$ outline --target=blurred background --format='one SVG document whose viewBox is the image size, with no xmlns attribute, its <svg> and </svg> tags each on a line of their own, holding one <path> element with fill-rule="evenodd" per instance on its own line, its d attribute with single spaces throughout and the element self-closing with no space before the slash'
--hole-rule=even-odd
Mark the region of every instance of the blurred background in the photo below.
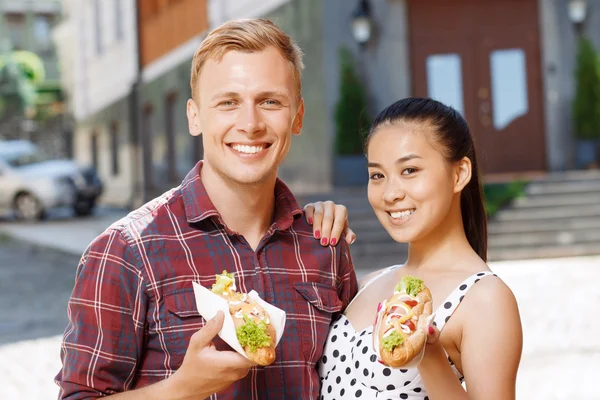
<svg viewBox="0 0 600 400">
<path fill-rule="evenodd" d="M 0 0 L 0 394 L 2 399 L 55 399 L 57 390 L 52 380 L 59 368 L 60 335 L 66 324 L 66 307 L 79 257 L 93 238 L 133 208 L 177 185 L 203 154 L 201 140 L 188 135 L 185 105 L 190 95 L 189 80 L 192 55 L 209 31 L 229 19 L 263 17 L 275 21 L 299 43 L 305 54 L 303 85 L 306 113 L 303 134 L 295 139 L 280 175 L 304 203 L 330 199 L 349 207 L 351 226 L 359 237 L 351 249 L 358 275 L 406 260 L 406 246 L 393 242 L 375 218 L 366 197 L 366 161 L 362 151 L 362 133 L 379 110 L 403 96 L 429 96 L 452 106 L 467 118 L 475 139 L 485 185 L 486 207 L 489 218 L 489 265 L 510 285 L 519 300 L 525 332 L 524 355 L 518 382 L 518 399 L 600 399 L 593 383 L 600 366 L 600 293 L 594 285 L 600 280 L 600 63 L 600 0 Z M 566 318 L 548 306 L 566 291 L 573 316 Z"/>
</svg>

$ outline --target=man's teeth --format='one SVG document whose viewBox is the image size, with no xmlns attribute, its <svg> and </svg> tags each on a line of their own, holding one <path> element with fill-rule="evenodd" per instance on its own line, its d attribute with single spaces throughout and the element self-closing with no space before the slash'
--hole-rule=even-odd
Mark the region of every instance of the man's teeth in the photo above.
<svg viewBox="0 0 600 400">
<path fill-rule="evenodd" d="M 260 152 L 264 148 L 262 145 L 258 146 L 253 146 L 243 145 L 233 144 L 231 147 L 235 150 L 242 153 L 253 154 Z"/>
<path fill-rule="evenodd" d="M 391 217 L 395 219 L 398 218 L 403 218 L 407 217 L 413 213 L 415 211 L 413 210 L 407 210 L 399 212 L 394 212 L 390 213 Z"/>
</svg>

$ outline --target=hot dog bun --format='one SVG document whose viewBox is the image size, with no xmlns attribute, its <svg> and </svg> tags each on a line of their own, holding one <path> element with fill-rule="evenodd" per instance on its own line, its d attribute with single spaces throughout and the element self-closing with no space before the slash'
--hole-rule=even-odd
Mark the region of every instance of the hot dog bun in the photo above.
<svg viewBox="0 0 600 400">
<path fill-rule="evenodd" d="M 223 271 L 222 275 L 217 275 L 216 283 L 212 286 L 212 291 L 227 300 L 229 306 L 229 310 L 235 325 L 237 337 L 247 356 L 250 360 L 260 365 L 264 366 L 272 364 L 275 360 L 275 343 L 276 333 L 269 316 L 263 307 L 245 293 L 240 293 L 236 291 L 234 279 L 232 274 Z"/>
<path fill-rule="evenodd" d="M 404 276 L 392 296 L 383 302 L 378 312 L 374 332 L 374 347 L 379 356 L 380 361 L 391 367 L 402 367 L 419 355 L 424 348 L 427 337 L 427 318 L 432 314 L 432 298 L 430 290 L 425 286 L 422 280 L 411 276 Z"/>
</svg>

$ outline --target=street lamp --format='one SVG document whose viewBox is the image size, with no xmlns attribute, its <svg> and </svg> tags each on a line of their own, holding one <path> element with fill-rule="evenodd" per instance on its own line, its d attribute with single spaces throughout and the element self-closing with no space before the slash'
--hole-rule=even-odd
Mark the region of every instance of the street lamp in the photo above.
<svg viewBox="0 0 600 400">
<path fill-rule="evenodd" d="M 587 15 L 588 0 L 569 0 L 568 7 L 569 18 L 570 18 L 575 27 L 576 33 L 580 36 L 583 32 L 583 25 Z"/>
<path fill-rule="evenodd" d="M 352 15 L 352 33 L 355 41 L 356 41 L 362 49 L 371 38 L 372 32 L 371 8 L 368 0 L 359 0 L 357 7 Z"/>
</svg>

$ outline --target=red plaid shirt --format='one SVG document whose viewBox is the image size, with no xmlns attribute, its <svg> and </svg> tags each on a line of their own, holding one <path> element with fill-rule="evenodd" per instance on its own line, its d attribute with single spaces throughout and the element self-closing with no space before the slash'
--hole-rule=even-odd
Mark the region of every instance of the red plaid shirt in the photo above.
<svg viewBox="0 0 600 400">
<path fill-rule="evenodd" d="M 357 283 L 348 247 L 343 239 L 337 247 L 323 247 L 312 237 L 312 229 L 305 221 L 302 210 L 288 188 L 279 180 L 275 187 L 276 202 L 274 222 L 254 252 L 244 238 L 228 230 L 208 196 L 199 175 L 200 162 L 178 186 L 112 225 L 91 244 L 84 254 L 78 267 L 74 289 L 68 305 L 69 323 L 65 331 L 61 354 L 63 368 L 56 377 L 61 399 L 88 399 L 142 387 L 167 378 L 180 367 L 191 335 L 202 327 L 206 321 L 197 313 L 192 281 L 209 288 L 215 280 L 215 275 L 227 270 L 236 274 L 239 290 L 246 292 L 255 289 L 264 300 L 286 311 L 287 319 L 285 331 L 276 351 L 276 362 L 270 366 L 253 368 L 246 377 L 210 399 L 313 399 L 318 397 L 320 384 L 315 365 L 320 358 L 332 318 L 343 310 L 357 291 Z M 214 342 L 218 349 L 227 349 L 227 345 L 217 337 Z"/>
</svg>

